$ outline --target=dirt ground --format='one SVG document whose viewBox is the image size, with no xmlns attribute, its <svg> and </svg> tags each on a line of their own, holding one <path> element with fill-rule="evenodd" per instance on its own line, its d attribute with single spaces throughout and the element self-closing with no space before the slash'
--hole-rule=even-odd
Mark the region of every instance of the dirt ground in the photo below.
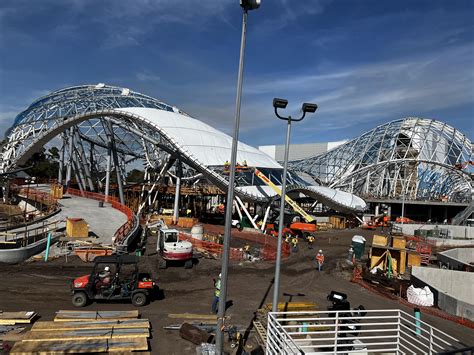
<svg viewBox="0 0 474 355">
<path fill-rule="evenodd" d="M 400 308 L 408 312 L 413 310 L 397 302 L 371 292 L 349 281 L 347 275 L 340 271 L 339 265 L 346 256 L 353 235 L 357 234 L 365 236 L 369 245 L 374 232 L 357 229 L 351 230 L 320 232 L 317 237 L 314 250 L 309 250 L 304 242 L 299 251 L 283 261 L 281 271 L 281 301 L 288 301 L 288 297 L 284 297 L 283 293 L 301 293 L 306 296 L 295 297 L 292 301 L 307 301 L 316 302 L 323 311 L 328 305 L 326 297 L 331 290 L 337 290 L 349 294 L 349 300 L 354 307 L 362 303 L 367 309 L 389 309 Z M 179 323 L 179 320 L 168 318 L 168 313 L 192 313 L 209 314 L 213 295 L 213 280 L 220 273 L 220 262 L 216 260 L 200 259 L 193 269 L 185 269 L 181 267 L 172 267 L 159 271 L 155 255 L 142 256 L 143 267 L 156 277 L 159 285 L 164 293 L 164 299 L 154 301 L 140 309 L 141 317 L 150 319 L 152 326 L 152 336 L 150 343 L 152 354 L 196 354 L 195 345 L 179 337 L 178 331 L 163 330 L 163 326 Z M 52 320 L 56 311 L 73 308 L 71 304 L 70 284 L 73 279 L 90 272 L 91 264 L 84 263 L 75 257 L 70 257 L 66 263 L 64 258 L 45 263 L 39 261 L 27 264 L 15 265 L 0 265 L 0 309 L 4 311 L 37 311 L 43 320 Z M 248 263 L 231 263 L 229 274 L 229 284 L 228 299 L 232 301 L 232 305 L 226 313 L 232 317 L 230 323 L 246 329 L 249 325 L 259 304 L 270 302 L 272 297 L 272 280 L 274 273 L 274 264 L 270 262 Z M 424 314 L 423 319 L 451 335 L 456 337 L 468 345 L 474 345 L 474 331 L 450 321 Z M 135 307 L 129 303 L 93 303 L 87 306 L 85 310 L 129 310 Z M 325 271 L 319 273 L 313 260 L 318 249 L 322 249 L 326 257 Z M 153 254 L 151 244 L 147 254 Z"/>
</svg>

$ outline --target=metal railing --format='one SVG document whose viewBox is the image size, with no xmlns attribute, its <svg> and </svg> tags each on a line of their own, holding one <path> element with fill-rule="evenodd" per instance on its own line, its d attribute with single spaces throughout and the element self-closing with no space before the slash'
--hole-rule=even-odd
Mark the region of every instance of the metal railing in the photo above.
<svg viewBox="0 0 474 355">
<path fill-rule="evenodd" d="M 459 340 L 401 310 L 364 310 L 362 311 L 319 311 L 297 312 L 271 312 L 268 316 L 266 354 L 340 354 L 357 353 L 432 354 L 459 349 L 465 347 Z"/>
</svg>

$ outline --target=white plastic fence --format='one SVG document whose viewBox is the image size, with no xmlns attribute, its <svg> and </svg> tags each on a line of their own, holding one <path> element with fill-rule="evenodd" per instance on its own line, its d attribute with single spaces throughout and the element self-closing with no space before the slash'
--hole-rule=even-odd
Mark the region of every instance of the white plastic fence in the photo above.
<svg viewBox="0 0 474 355">
<path fill-rule="evenodd" d="M 383 353 L 404 354 L 432 354 L 459 349 L 465 346 L 455 338 L 439 330 L 401 310 L 365 310 L 365 316 L 359 313 L 348 314 L 348 311 L 276 312 L 269 313 L 267 332 L 267 354 L 353 354 Z"/>
</svg>

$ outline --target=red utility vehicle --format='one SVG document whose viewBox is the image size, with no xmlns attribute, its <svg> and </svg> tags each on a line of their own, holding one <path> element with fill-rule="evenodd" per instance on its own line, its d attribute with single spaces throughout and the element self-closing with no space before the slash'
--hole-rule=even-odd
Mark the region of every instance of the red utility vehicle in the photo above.
<svg viewBox="0 0 474 355">
<path fill-rule="evenodd" d="M 139 257 L 130 255 L 113 255 L 94 258 L 94 266 L 91 273 L 77 278 L 72 282 L 72 302 L 75 307 L 83 307 L 91 300 L 131 300 L 132 304 L 138 307 L 145 305 L 149 300 L 153 292 L 157 290 L 157 286 L 149 277 L 149 275 L 139 273 L 138 266 Z"/>
</svg>

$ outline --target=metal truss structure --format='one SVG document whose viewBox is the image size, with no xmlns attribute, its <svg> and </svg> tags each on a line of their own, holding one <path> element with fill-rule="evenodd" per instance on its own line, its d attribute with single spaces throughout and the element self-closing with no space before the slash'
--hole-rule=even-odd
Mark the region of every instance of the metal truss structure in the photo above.
<svg viewBox="0 0 474 355">
<path fill-rule="evenodd" d="M 129 164 L 139 160 L 145 170 L 145 177 L 152 191 L 142 191 L 140 209 L 147 204 L 152 204 L 156 198 L 158 187 L 165 175 L 171 176 L 176 185 L 175 214 L 181 181 L 193 183 L 203 179 L 224 191 L 228 189 L 228 177 L 224 172 L 224 162 L 230 158 L 231 138 L 223 133 L 196 119 L 176 108 L 151 97 L 122 88 L 99 84 L 71 87 L 54 92 L 34 102 L 16 117 L 14 124 L 7 132 L 7 141 L 3 148 L 0 164 L 0 173 L 6 173 L 24 165 L 33 154 L 50 142 L 60 147 L 58 180 L 67 186 L 74 177 L 81 190 L 102 191 L 108 196 L 113 172 L 120 199 L 124 204 L 123 184 Z M 317 186 L 309 186 L 295 174 L 291 180 L 300 191 L 327 203 L 341 212 L 362 212 L 366 207 L 365 202 L 358 197 L 344 192 Z M 247 161 L 249 166 L 267 170 L 270 179 L 280 182 L 283 168 L 274 160 L 259 150 L 239 142 L 238 149 L 238 161 Z M 266 186 L 256 186 L 251 178 L 242 173 L 237 180 L 236 196 L 242 200 L 267 204 L 275 194 Z"/>
<path fill-rule="evenodd" d="M 330 187 L 350 192 L 367 199 L 397 199 L 459 202 L 468 203 L 472 201 L 472 145 L 470 140 L 458 130 L 440 121 L 413 117 L 409 117 L 381 125 L 342 145 L 323 154 L 309 158 L 291 162 L 290 166 L 295 171 L 307 173 L 316 180 Z"/>
</svg>

